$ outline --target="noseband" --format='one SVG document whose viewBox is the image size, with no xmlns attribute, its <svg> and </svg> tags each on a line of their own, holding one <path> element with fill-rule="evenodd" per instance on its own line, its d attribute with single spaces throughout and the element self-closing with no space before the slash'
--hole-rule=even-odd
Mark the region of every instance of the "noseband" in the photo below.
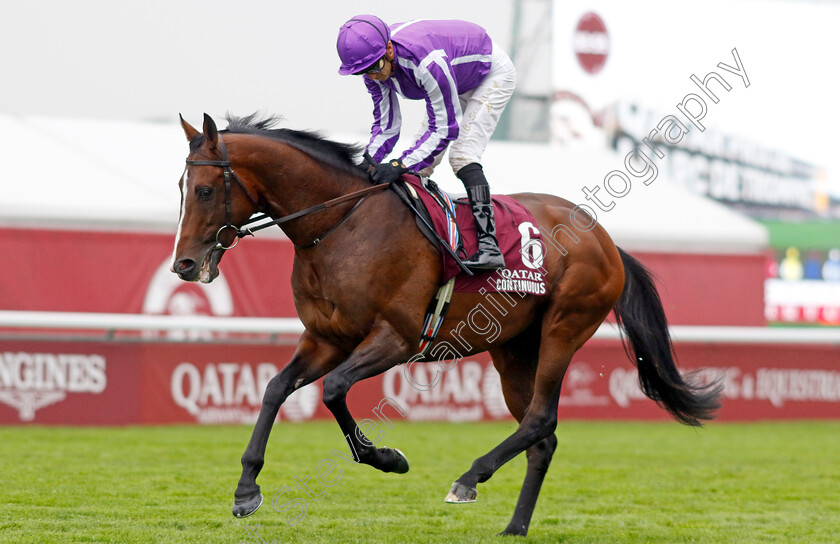
<svg viewBox="0 0 840 544">
<path fill-rule="evenodd" d="M 296 247 L 307 248 L 315 246 L 340 226 L 359 206 L 370 193 L 389 187 L 390 183 L 374 185 L 330 200 L 271 221 L 248 227 L 271 217 L 266 213 L 262 213 L 262 207 L 233 170 L 227 153 L 225 144 L 221 134 L 218 134 L 218 147 L 222 156 L 222 160 L 186 160 L 186 165 L 199 166 L 217 166 L 223 168 L 223 172 L 225 187 L 225 209 L 226 215 L 225 224 L 217 231 L 215 249 L 227 250 L 235 247 L 241 238 L 248 235 L 253 236 L 255 232 L 274 225 L 280 225 L 288 221 L 358 198 L 358 202 L 340 219 L 323 234 L 315 238 L 310 242 L 302 245 L 294 244 Z M 261 213 L 257 216 L 250 219 L 241 229 L 232 224 L 231 178 L 238 184 L 251 202 Z M 220 240 L 220 236 L 227 229 L 233 229 L 235 237 L 233 243 L 226 247 Z"/>
</svg>

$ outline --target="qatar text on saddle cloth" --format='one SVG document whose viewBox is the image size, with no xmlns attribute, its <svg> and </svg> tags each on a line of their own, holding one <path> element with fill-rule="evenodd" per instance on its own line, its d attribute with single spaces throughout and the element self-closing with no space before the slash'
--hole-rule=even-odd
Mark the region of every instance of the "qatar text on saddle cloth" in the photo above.
<svg viewBox="0 0 840 544">
<path fill-rule="evenodd" d="M 543 262 L 544 248 L 540 231 L 533 215 L 519 203 L 508 196 L 494 194 L 493 199 L 498 243 L 505 258 L 506 268 L 502 270 L 477 274 L 472 277 L 462 274 L 458 275 L 461 270 L 453 258 L 447 252 L 440 250 L 444 266 L 443 284 L 455 275 L 454 292 L 494 292 L 498 291 L 526 293 L 540 295 L 546 292 Z M 443 240 L 451 240 L 448 217 L 435 198 L 425 189 L 417 176 L 404 175 L 402 179 L 414 187 L 431 215 L 434 228 Z M 477 250 L 477 240 L 474 219 L 468 203 L 456 201 L 456 220 L 466 255 L 473 255 Z"/>
</svg>

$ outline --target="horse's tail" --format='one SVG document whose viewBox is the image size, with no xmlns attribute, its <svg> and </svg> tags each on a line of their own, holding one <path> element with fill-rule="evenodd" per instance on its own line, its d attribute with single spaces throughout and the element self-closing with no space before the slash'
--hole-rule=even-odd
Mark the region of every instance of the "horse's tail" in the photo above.
<svg viewBox="0 0 840 544">
<path fill-rule="evenodd" d="M 627 354 L 637 367 L 640 386 L 645 395 L 666 409 L 680 422 L 694 426 L 702 425 L 701 420 L 713 419 L 720 404 L 720 397 L 723 387 L 719 379 L 704 386 L 693 384 L 690 376 L 685 381 L 675 366 L 675 357 L 663 306 L 651 275 L 640 262 L 619 248 L 619 252 L 625 269 L 625 284 L 620 298 L 614 309 L 617 322 L 626 334 L 622 339 Z"/>
</svg>

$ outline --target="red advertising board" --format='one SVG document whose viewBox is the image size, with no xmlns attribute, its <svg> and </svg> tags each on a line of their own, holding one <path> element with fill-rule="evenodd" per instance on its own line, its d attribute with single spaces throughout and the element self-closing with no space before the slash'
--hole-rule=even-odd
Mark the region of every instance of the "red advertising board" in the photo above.
<svg viewBox="0 0 840 544">
<path fill-rule="evenodd" d="M 234 423 L 252 421 L 259 409 L 265 384 L 291 357 L 294 346 L 238 343 L 164 342 L 160 338 L 199 340 L 179 330 L 165 335 L 143 334 L 129 342 L 85 342 L 0 339 L 0 424 L 75 424 Z M 223 257 L 220 278 L 208 285 L 183 282 L 168 270 L 175 236 L 166 234 L 3 228 L 0 233 L 4 256 L 0 274 L 0 310 L 13 310 L 268 317 L 296 316 L 289 284 L 295 250 L 286 238 L 249 238 Z M 687 344 L 678 347 L 686 368 L 712 367 L 727 375 L 726 403 L 720 416 L 725 420 L 801 417 L 839 417 L 838 372 L 831 367 L 839 352 L 830 346 L 772 347 Z M 634 252 L 655 273 L 670 323 L 685 325 L 763 325 L 764 256 L 758 255 L 702 255 Z M 508 417 L 497 375 L 486 354 L 465 359 L 444 373 L 436 364 L 400 366 L 355 386 L 348 398 L 351 410 L 361 419 L 386 398 L 409 420 L 476 421 Z M 653 402 L 640 398 L 633 369 L 617 341 L 588 343 L 577 355 L 566 377 L 560 409 L 561 418 L 667 418 Z M 331 417 L 320 401 L 322 385 L 318 381 L 291 396 L 280 410 L 279 419 L 299 421 Z M 224 341 L 225 335 L 213 334 L 210 338 Z M 419 389 L 411 384 L 436 384 Z"/>
<path fill-rule="evenodd" d="M 719 377 L 724 381 L 723 404 L 719 419 L 725 421 L 740 421 L 821 418 L 834 419 L 840 416 L 840 345 L 782 345 L 683 343 L 676 346 L 682 372 L 698 371 L 697 378 L 703 383 Z M 617 342 L 591 341 L 580 352 L 566 374 L 560 408 L 561 417 L 607 419 L 666 419 L 668 415 L 642 394 L 637 384 L 637 374 L 626 358 L 622 359 L 617 352 Z"/>
<path fill-rule="evenodd" d="M 53 424 L 88 425 L 194 423 L 203 424 L 252 422 L 258 413 L 265 385 L 292 356 L 294 345 L 243 344 L 34 341 L 0 340 L 0 424 Z M 725 381 L 724 402 L 719 419 L 723 421 L 805 418 L 840 418 L 840 369 L 837 365 L 840 346 L 787 346 L 725 345 L 684 343 L 677 347 L 683 370 L 700 369 L 703 380 L 722 375 Z M 347 399 L 351 410 L 359 420 L 369 416 L 374 409 L 390 406 L 390 416 L 417 421 L 476 421 L 510 418 L 504 404 L 498 376 L 486 354 L 461 360 L 448 370 L 440 364 L 402 365 L 356 385 Z M 667 414 L 640 393 L 635 372 L 617 341 L 592 341 L 579 352 L 566 375 L 559 410 L 560 418 L 587 419 L 669 419 Z M 296 391 L 283 405 L 277 417 L 282 421 L 303 421 L 332 417 L 321 402 L 321 381 Z"/>
<path fill-rule="evenodd" d="M 267 317 L 296 317 L 290 286 L 294 249 L 288 239 L 266 237 L 246 239 L 224 257 L 220 267 L 221 275 L 211 284 L 185 283 L 169 271 L 174 242 L 174 234 L 0 228 L 0 245 L 3 249 L 3 265 L 0 269 L 0 310 L 45 311 Z M 764 326 L 764 289 L 765 259 L 764 255 L 692 254 L 632 252 L 656 276 L 670 323 L 675 325 Z"/>
<path fill-rule="evenodd" d="M 140 351 L 134 346 L 111 343 L 62 342 L 0 342 L 0 423 L 72 424 L 105 425 L 140 423 L 142 392 L 139 385 L 143 370 Z"/>
<path fill-rule="evenodd" d="M 174 225 L 172 235 L 130 232 L 111 232 L 22 229 L 0 229 L 0 246 L 4 247 L 3 265 L 0 269 L 0 309 L 28 311 L 64 311 L 81 312 L 269 317 L 296 317 L 289 285 L 293 259 L 293 247 L 285 238 L 250 238 L 224 257 L 219 278 L 210 284 L 184 282 L 169 270 L 174 244 Z"/>
</svg>

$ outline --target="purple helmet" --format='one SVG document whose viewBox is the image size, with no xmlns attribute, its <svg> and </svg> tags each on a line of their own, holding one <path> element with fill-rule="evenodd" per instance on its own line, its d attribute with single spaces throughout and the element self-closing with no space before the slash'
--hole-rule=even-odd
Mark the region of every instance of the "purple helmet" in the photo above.
<svg viewBox="0 0 840 544">
<path fill-rule="evenodd" d="M 340 28 L 337 41 L 337 51 L 342 63 L 339 69 L 339 75 L 345 75 L 354 74 L 362 71 L 370 66 L 380 58 L 385 55 L 387 44 L 390 39 L 390 29 L 381 19 L 372 15 L 358 15 L 347 22 Z"/>
</svg>

